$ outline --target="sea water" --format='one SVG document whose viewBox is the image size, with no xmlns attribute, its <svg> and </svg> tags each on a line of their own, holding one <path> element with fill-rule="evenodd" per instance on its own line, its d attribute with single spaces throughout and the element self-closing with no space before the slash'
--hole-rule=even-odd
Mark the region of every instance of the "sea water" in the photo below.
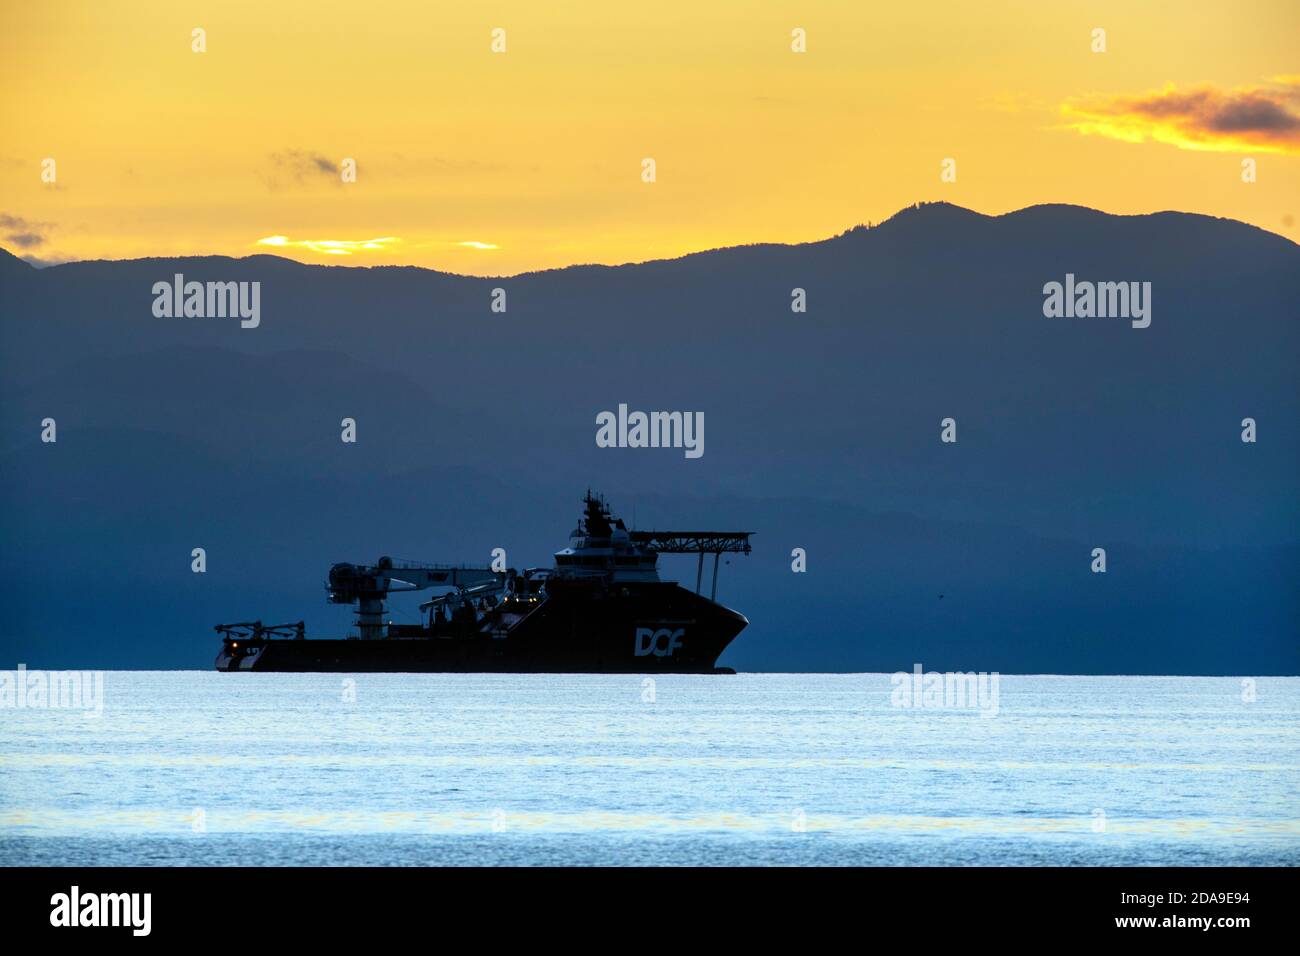
<svg viewBox="0 0 1300 956">
<path fill-rule="evenodd" d="M 947 705 L 901 707 L 890 675 L 743 674 L 728 676 L 218 674 L 214 672 L 106 672 L 100 708 L 33 706 L 0 708 L 0 864 L 109 865 L 191 864 L 322 865 L 567 864 L 1163 865 L 1300 863 L 1300 678 L 1231 678 L 1000 676 L 996 710 Z"/>
</svg>

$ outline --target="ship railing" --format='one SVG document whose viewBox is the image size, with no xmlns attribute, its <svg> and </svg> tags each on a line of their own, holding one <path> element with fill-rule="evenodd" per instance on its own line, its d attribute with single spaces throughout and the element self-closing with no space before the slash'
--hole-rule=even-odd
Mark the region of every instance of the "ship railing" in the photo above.
<svg viewBox="0 0 1300 956">
<path fill-rule="evenodd" d="M 724 552 L 751 553 L 749 539 L 755 532 L 725 531 L 638 531 L 629 532 L 629 541 L 648 549 L 663 553 L 720 553 Z"/>
<path fill-rule="evenodd" d="M 303 639 L 305 635 L 305 625 L 303 621 L 271 625 L 266 625 L 259 621 L 215 625 L 214 629 L 226 639 L 237 640 L 282 639 Z"/>
<path fill-rule="evenodd" d="M 388 558 L 392 569 L 421 570 L 431 570 L 436 571 L 449 570 L 482 570 L 482 564 L 464 563 L 437 563 L 408 559 L 402 559 Z"/>
</svg>

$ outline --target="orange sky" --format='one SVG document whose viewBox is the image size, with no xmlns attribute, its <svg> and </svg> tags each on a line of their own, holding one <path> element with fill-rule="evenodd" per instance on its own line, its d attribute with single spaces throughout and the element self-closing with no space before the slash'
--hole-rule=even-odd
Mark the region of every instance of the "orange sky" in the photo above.
<svg viewBox="0 0 1300 956">
<path fill-rule="evenodd" d="M 604 3 L 282 2 L 135 0 L 128 4 L 46 1 L 4 4 L 0 16 L 0 247 L 39 260 L 270 251 L 309 262 L 419 265 L 463 273 L 504 274 L 576 263 L 636 261 L 751 241 L 812 241 L 919 201 L 944 199 L 991 214 L 1042 202 L 1072 202 L 1121 213 L 1176 209 L 1237 218 L 1300 240 L 1300 56 L 1300 2 L 1086 2 L 928 3 L 659 1 L 649 5 Z M 355 158 L 357 181 L 342 183 L 338 164 Z M 1255 159 L 1257 182 L 1242 182 L 1242 158 Z M 956 160 L 956 182 L 941 182 L 943 159 Z M 206 53 L 192 51 L 194 28 L 206 30 Z M 806 30 L 806 53 L 791 50 L 794 29 Z M 505 52 L 492 52 L 493 28 L 505 29 Z M 1106 52 L 1092 52 L 1094 28 L 1105 29 Z M 645 158 L 655 159 L 656 182 L 641 179 Z M 45 159 L 54 159 L 55 182 L 41 181 Z"/>
</svg>

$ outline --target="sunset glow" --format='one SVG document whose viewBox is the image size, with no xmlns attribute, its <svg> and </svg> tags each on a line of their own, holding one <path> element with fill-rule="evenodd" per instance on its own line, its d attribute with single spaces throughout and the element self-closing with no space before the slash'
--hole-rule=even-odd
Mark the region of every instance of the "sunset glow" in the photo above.
<svg viewBox="0 0 1300 956">
<path fill-rule="evenodd" d="M 807 5 L 662 2 L 648 8 L 581 1 L 559 7 L 509 1 L 487 8 L 411 0 L 384 5 L 382 16 L 365 4 L 140 1 L 127 6 L 53 0 L 42 4 L 6 4 L 0 16 L 0 246 L 35 261 L 272 252 L 309 262 L 418 265 L 458 272 L 499 275 L 579 263 L 640 261 L 725 245 L 818 240 L 920 201 L 943 199 L 993 215 L 1041 202 L 1069 202 L 1122 214 L 1174 209 L 1237 218 L 1295 238 L 1300 191 L 1299 6 L 1286 0 L 1238 8 L 1196 1 L 1174 6 L 1121 3 L 871 5 L 834 0 Z M 1246 184 L 1239 173 L 1245 157 L 1258 160 L 1258 181 Z M 943 160 L 955 159 L 956 182 L 940 181 Z M 492 52 L 494 28 L 505 30 L 505 52 Z M 791 49 L 794 30 L 805 31 L 806 53 Z M 642 181 L 645 159 L 655 160 L 655 181 Z M 1092 50 L 1097 28 L 1105 30 L 1105 52 Z M 43 180 L 46 159 L 55 162 L 55 181 Z"/>
</svg>

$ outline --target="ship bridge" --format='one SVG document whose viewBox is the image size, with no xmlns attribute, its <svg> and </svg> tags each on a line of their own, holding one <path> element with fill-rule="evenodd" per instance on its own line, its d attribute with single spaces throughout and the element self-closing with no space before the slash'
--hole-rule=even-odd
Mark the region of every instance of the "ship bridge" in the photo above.
<svg viewBox="0 0 1300 956">
<path fill-rule="evenodd" d="M 711 553 L 714 557 L 711 599 L 715 599 L 719 561 L 722 553 L 751 553 L 749 539 L 754 532 L 738 531 L 628 530 L 622 520 L 613 517 L 605 499 L 589 490 L 583 500 L 585 508 L 583 518 L 570 536 L 570 547 L 555 553 L 556 568 L 559 573 L 585 575 L 613 573 L 616 580 L 659 580 L 655 569 L 659 553 L 696 553 L 698 557 L 695 594 L 701 593 L 704 556 Z"/>
</svg>

